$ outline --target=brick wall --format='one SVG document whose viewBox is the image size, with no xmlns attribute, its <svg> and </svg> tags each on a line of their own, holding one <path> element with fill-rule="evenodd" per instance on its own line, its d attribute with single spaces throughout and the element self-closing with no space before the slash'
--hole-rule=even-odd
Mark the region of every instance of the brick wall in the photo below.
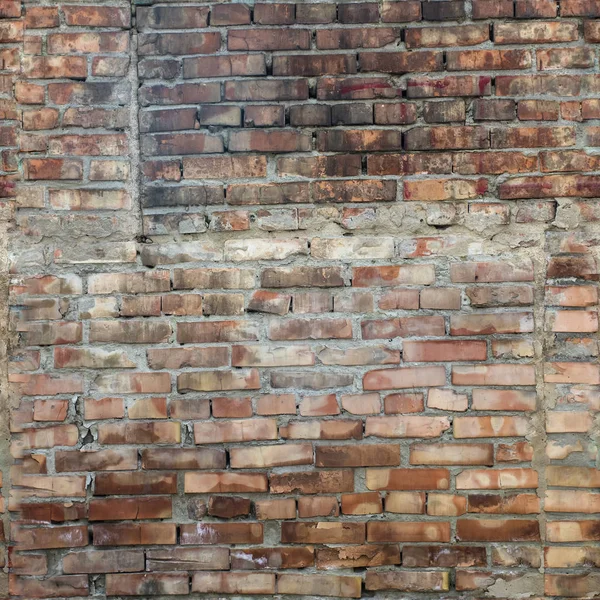
<svg viewBox="0 0 600 600">
<path fill-rule="evenodd" d="M 423 0 L 281 3 L 0 0 L 0 291 L 10 310 L 0 331 L 9 355 L 0 368 L 2 423 L 0 427 L 0 568 L 0 597 L 43 598 L 168 597 L 172 595 L 360 597 L 591 597 L 600 595 L 598 287 L 600 258 L 600 0 Z"/>
</svg>

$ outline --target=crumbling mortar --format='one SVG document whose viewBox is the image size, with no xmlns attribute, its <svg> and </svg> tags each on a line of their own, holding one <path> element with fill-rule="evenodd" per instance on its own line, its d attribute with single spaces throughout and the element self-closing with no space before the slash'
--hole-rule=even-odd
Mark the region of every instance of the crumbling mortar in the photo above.
<svg viewBox="0 0 600 600">
<path fill-rule="evenodd" d="M 545 289 L 547 257 L 544 243 L 538 248 L 529 252 L 534 264 L 535 285 L 534 290 L 534 309 L 535 329 L 534 333 L 535 347 L 535 361 L 537 404 L 537 410 L 532 416 L 533 431 L 528 437 L 533 447 L 533 456 L 531 464 L 538 474 L 538 487 L 536 492 L 540 500 L 540 512 L 538 516 L 538 520 L 540 527 L 540 546 L 542 550 L 546 539 L 546 514 L 544 508 L 546 489 L 547 491 L 546 467 L 549 463 L 546 453 L 547 438 L 546 431 L 546 413 L 547 409 L 546 396 L 546 390 L 548 386 L 544 383 L 544 360 L 547 348 L 547 335 L 545 331 Z M 539 572 L 544 573 L 544 565 L 543 560 Z"/>
<path fill-rule="evenodd" d="M 0 472 L 3 476 L 0 497 L 6 507 L 8 506 L 9 492 L 11 483 L 10 470 L 13 463 L 10 452 L 9 414 L 18 404 L 18 397 L 11 393 L 8 382 L 8 357 L 15 345 L 17 336 L 15 332 L 8 329 L 8 296 L 9 286 L 8 263 L 8 232 L 11 226 L 11 211 L 4 207 L 0 216 L 0 413 L 5 417 L 0 419 Z M 0 570 L 0 596 L 8 595 L 8 588 L 7 569 Z M 8 510 L 0 517 L 8 540 L 10 525 Z"/>
</svg>

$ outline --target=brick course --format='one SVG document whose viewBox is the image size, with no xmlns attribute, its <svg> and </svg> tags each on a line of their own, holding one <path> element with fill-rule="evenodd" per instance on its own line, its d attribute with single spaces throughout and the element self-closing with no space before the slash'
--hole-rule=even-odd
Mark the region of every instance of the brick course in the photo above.
<svg viewBox="0 0 600 600">
<path fill-rule="evenodd" d="M 9 353 L 0 373 L 4 419 L 0 431 L 0 598 L 79 598 L 270 595 L 357 598 L 406 593 L 450 597 L 597 597 L 600 583 L 598 429 L 600 398 L 598 283 L 600 279 L 600 74 L 600 2 L 596 0 L 415 0 L 238 3 L 155 0 L 0 0 L 0 213 L 4 336 Z"/>
</svg>

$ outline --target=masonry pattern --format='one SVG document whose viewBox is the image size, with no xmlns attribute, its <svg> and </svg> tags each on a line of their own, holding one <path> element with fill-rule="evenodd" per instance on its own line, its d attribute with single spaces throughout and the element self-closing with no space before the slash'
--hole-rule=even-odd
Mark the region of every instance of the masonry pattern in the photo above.
<svg viewBox="0 0 600 600">
<path fill-rule="evenodd" d="M 133 0 L 0 0 L 0 290 L 8 307 L 2 331 L 8 354 L 0 369 L 0 402 L 6 418 L 0 432 L 0 598 L 337 597 L 346 598 L 591 598 L 600 596 L 600 381 L 598 315 L 600 248 L 600 0 L 426 0 L 259 3 Z"/>
</svg>

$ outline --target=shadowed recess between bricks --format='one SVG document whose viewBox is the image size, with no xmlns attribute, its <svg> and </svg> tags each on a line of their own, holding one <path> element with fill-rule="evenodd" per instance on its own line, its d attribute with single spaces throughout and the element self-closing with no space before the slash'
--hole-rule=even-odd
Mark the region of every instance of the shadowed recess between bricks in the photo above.
<svg viewBox="0 0 600 600">
<path fill-rule="evenodd" d="M 600 598 L 600 385 L 598 301 L 600 270 L 600 0 L 444 0 L 257 2 L 165 0 L 0 0 L 0 599 L 222 598 L 313 597 L 443 600 Z"/>
</svg>

